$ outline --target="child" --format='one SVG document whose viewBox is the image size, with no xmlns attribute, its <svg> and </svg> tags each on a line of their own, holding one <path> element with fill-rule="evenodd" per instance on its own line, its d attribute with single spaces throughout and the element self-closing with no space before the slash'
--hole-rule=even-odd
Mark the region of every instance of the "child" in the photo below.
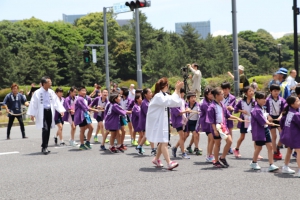
<svg viewBox="0 0 300 200">
<path fill-rule="evenodd" d="M 213 151 L 214 141 L 213 135 L 211 129 L 211 125 L 207 123 L 206 122 L 206 117 L 208 108 L 214 98 L 211 92 L 212 90 L 210 87 L 206 87 L 204 91 L 204 98 L 202 103 L 200 106 L 200 117 L 199 121 L 201 128 L 202 131 L 205 132 L 208 138 L 207 150 L 207 154 L 206 161 L 209 162 L 213 162 L 215 159 L 213 155 Z M 199 131 L 198 129 L 197 132 Z"/>
<path fill-rule="evenodd" d="M 280 90 L 280 86 L 275 84 L 272 84 L 270 87 L 270 91 L 271 93 L 269 97 L 267 98 L 266 103 L 266 112 L 269 113 L 271 118 L 273 118 L 269 121 L 279 125 L 279 121 L 278 119 L 280 116 L 284 108 L 286 102 L 285 99 L 279 96 Z M 281 132 L 281 128 L 277 126 L 272 126 L 271 128 L 270 126 L 272 139 L 272 144 L 274 155 L 274 159 L 276 160 L 280 160 L 282 159 L 282 155 L 280 152 L 281 143 L 279 139 L 277 147 L 276 149 L 276 142 L 277 136 L 276 129 L 278 129 L 279 133 Z"/>
<path fill-rule="evenodd" d="M 56 135 L 54 137 L 54 141 L 57 146 L 57 136 L 59 137 L 60 141 L 60 145 L 62 146 L 66 145 L 65 144 L 63 140 L 62 131 L 64 122 L 60 113 L 56 111 L 55 112 L 55 117 L 54 115 L 55 124 L 56 124 L 58 129 Z M 56 88 L 55 92 L 59 100 L 62 105 L 64 104 L 63 92 L 62 88 Z"/>
<path fill-rule="evenodd" d="M 152 93 L 151 89 L 147 88 L 144 88 L 142 94 L 144 98 L 141 105 L 141 109 L 139 119 L 139 124 L 138 126 L 141 131 L 140 133 L 141 133 L 140 137 L 142 138 L 139 143 L 140 144 L 136 147 L 136 151 L 137 149 L 139 155 L 143 155 L 144 151 L 142 147 L 142 146 L 146 141 L 146 137 L 145 133 L 146 127 L 146 120 L 148 109 L 149 104 L 151 99 L 152 99 Z M 153 143 L 151 143 L 151 147 L 152 151 L 151 150 L 151 155 L 156 155 L 156 150 Z"/>
<path fill-rule="evenodd" d="M 172 170 L 174 168 L 178 166 L 178 163 L 170 160 L 168 151 L 169 131 L 169 125 L 168 108 L 173 107 L 178 107 L 182 105 L 182 101 L 180 97 L 180 90 L 183 86 L 183 82 L 177 82 L 175 87 L 175 91 L 173 95 L 166 94 L 169 86 L 168 79 L 164 77 L 159 80 L 155 85 L 155 94 L 149 105 L 146 122 L 146 131 L 147 137 L 151 143 L 159 143 L 157 147 L 157 153 L 155 157 L 151 162 L 158 167 L 162 167 L 163 165 L 159 159 L 162 153 L 167 163 L 168 170 Z"/>
<path fill-rule="evenodd" d="M 296 86 L 295 91 L 296 94 L 299 99 L 300 97 L 300 86 L 298 86 L 300 85 Z M 297 158 L 297 153 L 295 150 L 292 156 L 295 158 Z M 300 108 L 299 111 L 300 113 Z"/>
<path fill-rule="evenodd" d="M 215 88 L 215 89 L 211 91 L 212 95 L 214 96 L 214 100 L 209 106 L 207 111 L 206 122 L 207 123 L 211 124 L 211 130 L 213 134 L 215 144 L 214 149 L 214 153 L 215 161 L 213 164 L 214 167 L 220 168 L 225 167 L 229 167 L 229 165 L 226 160 L 226 156 L 232 143 L 231 135 L 228 134 L 227 121 L 228 118 L 235 119 L 240 121 L 244 121 L 243 120 L 232 115 L 231 115 L 227 109 L 222 103 L 224 96 L 223 90 L 220 88 Z M 217 125 L 221 125 L 225 131 L 225 134 L 227 134 L 226 144 L 223 150 L 223 152 L 221 156 L 219 158 L 219 154 L 221 142 L 221 138 L 220 134 L 217 129 Z M 222 164 L 220 162 L 221 160 Z"/>
<path fill-rule="evenodd" d="M 233 152 L 236 158 L 242 157 L 241 156 L 239 150 L 241 144 L 245 138 L 245 134 L 248 132 L 247 130 L 250 124 L 250 122 L 251 112 L 255 105 L 255 101 L 253 100 L 254 92 L 253 88 L 248 86 L 246 86 L 243 90 L 245 96 L 243 99 L 239 101 L 235 107 L 234 112 L 236 113 L 240 112 L 240 118 L 246 120 L 246 122 L 238 123 L 237 127 L 240 129 L 240 137 L 237 142 L 237 144 Z"/>
<path fill-rule="evenodd" d="M 102 139 L 102 145 L 100 146 L 101 150 L 106 150 L 105 146 L 105 142 L 108 132 L 104 133 L 104 128 L 103 124 L 104 116 L 104 110 L 108 102 L 107 98 L 108 94 L 108 92 L 107 90 L 103 90 L 101 96 L 97 96 L 92 102 L 92 103 L 88 106 L 92 108 L 95 107 L 101 111 L 95 112 L 94 113 L 94 119 L 96 119 L 98 123 L 97 126 L 96 133 L 94 137 L 94 142 L 98 142 L 98 134 L 101 129 Z"/>
<path fill-rule="evenodd" d="M 125 135 L 126 133 L 125 128 L 125 124 L 123 122 L 124 118 L 126 122 L 127 122 L 130 135 L 131 137 L 132 135 L 132 130 L 131 115 L 129 114 L 128 113 L 125 117 L 125 119 L 122 115 L 123 119 L 120 118 L 121 128 L 121 135 L 117 135 L 121 137 L 120 139 L 121 143 L 121 147 L 123 150 L 127 150 L 127 148 L 124 144 Z M 120 92 L 121 98 L 120 104 L 123 109 L 127 111 L 132 111 L 130 110 L 129 109 L 130 105 L 132 101 L 129 97 L 128 99 L 129 91 L 127 87 L 122 87 Z"/>
<path fill-rule="evenodd" d="M 295 171 L 289 168 L 288 165 L 290 161 L 290 157 L 292 153 L 293 148 L 297 154 L 297 164 L 299 169 L 297 175 L 296 173 L 296 177 L 300 177 L 300 137 L 299 133 L 300 125 L 300 114 L 299 112 L 300 102 L 298 97 L 292 95 L 286 99 L 287 104 L 288 104 L 285 108 L 282 114 L 282 117 L 280 121 L 280 125 L 282 129 L 282 131 L 280 135 L 280 139 L 283 144 L 288 147 L 284 163 L 284 166 L 282 167 L 282 171 L 283 173 L 287 173 L 291 174 L 296 172 Z M 298 85 L 296 88 L 296 92 L 297 94 L 297 89 Z"/>
<path fill-rule="evenodd" d="M 140 109 L 142 102 L 142 95 L 139 93 L 138 92 L 135 96 L 134 102 L 134 106 L 132 108 L 132 117 L 131 115 L 133 128 L 134 129 L 132 137 L 132 139 L 135 141 L 131 144 L 136 147 L 142 138 L 140 136 L 137 142 L 136 139 L 136 132 L 139 132 L 140 134 L 140 129 L 138 127 L 140 111 L 141 111 L 141 107 Z"/>
<path fill-rule="evenodd" d="M 86 88 L 83 86 L 78 88 L 78 93 L 79 95 L 75 103 L 75 109 L 74 122 L 75 126 L 79 125 L 80 129 L 80 144 L 81 142 L 79 149 L 82 150 L 86 150 L 91 149 L 90 141 L 91 135 L 92 137 L 93 127 L 92 122 L 89 114 L 88 111 L 93 111 L 97 112 L 98 110 L 91 108 L 88 107 L 88 100 L 84 97 L 86 97 Z M 88 134 L 86 140 L 84 144 L 84 139 L 85 135 L 84 134 L 86 129 L 88 129 Z"/>
<path fill-rule="evenodd" d="M 232 114 L 236 105 L 236 97 L 231 94 L 230 93 L 231 87 L 230 83 L 226 82 L 225 82 L 221 84 L 221 87 L 224 93 L 224 98 L 222 102 L 227 109 L 230 113 L 231 114 Z M 227 120 L 227 124 L 229 132 L 232 138 L 233 121 L 231 120 Z M 232 148 L 230 147 L 228 154 L 233 154 Z"/>
<path fill-rule="evenodd" d="M 176 128 L 180 138 L 176 145 L 172 149 L 172 153 L 175 158 L 176 156 L 177 148 L 180 146 L 182 154 L 182 158 L 189 159 L 190 159 L 185 152 L 184 147 L 184 143 L 187 137 L 187 133 L 185 132 L 184 131 L 184 126 L 185 126 L 187 121 L 186 112 L 188 112 L 185 108 L 185 103 L 184 99 L 185 91 L 182 87 L 180 90 L 181 100 L 182 98 L 182 103 L 181 107 L 177 107 L 173 108 L 170 109 L 171 113 L 171 120 L 173 128 Z"/>
<path fill-rule="evenodd" d="M 255 96 L 256 101 L 257 103 L 253 110 L 251 112 L 251 120 L 252 138 L 255 143 L 255 149 L 253 157 L 253 161 L 250 164 L 250 165 L 252 169 L 257 170 L 261 169 L 257 162 L 259 154 L 261 150 L 263 145 L 266 145 L 268 152 L 268 157 L 270 165 L 268 171 L 271 172 L 279 169 L 273 163 L 272 145 L 271 141 L 270 132 L 268 126 L 268 125 L 273 126 L 276 124 L 270 123 L 267 119 L 267 117 L 268 113 L 266 113 L 263 106 L 266 104 L 266 95 L 260 92 L 257 92 Z"/>
<path fill-rule="evenodd" d="M 123 147 L 122 149 L 120 142 L 121 144 L 120 136 L 118 139 L 118 144 L 117 149 L 114 145 L 114 140 L 116 139 L 116 135 L 118 131 L 120 128 L 120 116 L 125 116 L 127 113 L 119 104 L 121 100 L 121 97 L 119 93 L 116 92 L 111 94 L 109 99 L 110 103 L 108 104 L 106 108 L 105 125 L 105 129 L 110 131 L 111 135 L 110 140 L 110 145 L 109 149 L 112 153 L 116 153 L 119 151 L 123 152 Z"/>
<path fill-rule="evenodd" d="M 63 105 L 66 110 L 66 112 L 63 118 L 63 120 L 69 122 L 71 126 L 71 137 L 69 141 L 70 145 L 70 146 L 74 147 L 78 144 L 77 143 L 74 138 L 75 136 L 76 127 L 74 123 L 75 105 L 75 103 L 77 99 L 76 93 L 77 95 L 77 90 L 74 86 L 72 87 L 71 87 L 67 96 L 68 96 L 65 100 Z"/>
<path fill-rule="evenodd" d="M 197 126 L 199 126 L 198 122 L 199 118 L 200 107 L 198 103 L 196 101 L 196 93 L 191 91 L 187 93 L 187 99 L 188 103 L 186 105 L 186 109 L 190 111 L 188 112 L 187 116 L 188 120 L 185 130 L 189 136 L 189 132 L 192 132 L 192 140 L 194 141 L 195 147 L 194 151 L 196 154 L 197 155 L 202 155 L 202 150 L 199 149 L 199 144 L 200 136 L 199 132 L 196 131 Z M 191 145 L 186 149 L 192 154 Z"/>
</svg>

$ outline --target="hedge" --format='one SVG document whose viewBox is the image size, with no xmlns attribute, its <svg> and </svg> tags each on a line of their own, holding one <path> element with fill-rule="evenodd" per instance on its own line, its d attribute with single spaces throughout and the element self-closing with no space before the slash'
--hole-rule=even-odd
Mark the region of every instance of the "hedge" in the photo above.
<svg viewBox="0 0 300 200">
<path fill-rule="evenodd" d="M 124 87 L 128 87 L 129 88 L 131 84 L 134 84 L 136 89 L 137 87 L 138 89 L 138 85 L 137 81 L 133 80 L 130 79 L 130 80 L 120 82 L 118 85 L 119 88 Z"/>
<path fill-rule="evenodd" d="M 10 88 L 7 88 L 0 90 L 0 102 L 2 102 L 7 94 L 11 92 L 11 89 Z M 70 87 L 61 86 L 61 87 L 63 90 L 64 95 L 62 96 L 66 97 L 68 92 L 70 88 Z M 31 86 L 19 86 L 19 89 L 23 89 L 26 93 L 26 89 L 28 91 L 30 91 Z M 93 92 L 94 91 L 94 87 L 86 87 L 87 91 L 87 94 L 89 94 Z M 57 87 L 60 87 L 58 86 L 54 86 L 51 88 L 55 91 Z M 30 97 L 26 95 L 28 102 L 30 99 Z"/>
</svg>

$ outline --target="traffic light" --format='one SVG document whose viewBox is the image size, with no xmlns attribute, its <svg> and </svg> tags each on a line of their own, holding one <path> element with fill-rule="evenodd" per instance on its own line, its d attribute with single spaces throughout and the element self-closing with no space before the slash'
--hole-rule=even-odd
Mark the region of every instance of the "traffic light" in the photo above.
<svg viewBox="0 0 300 200">
<path fill-rule="evenodd" d="M 138 0 L 136 1 L 129 1 L 125 3 L 125 5 L 130 7 L 131 11 L 134 11 L 134 9 L 139 8 L 150 7 L 151 5 L 151 1 L 143 0 Z"/>
<path fill-rule="evenodd" d="M 83 55 L 84 63 L 90 63 L 91 59 L 90 52 L 87 50 L 83 50 Z"/>
</svg>

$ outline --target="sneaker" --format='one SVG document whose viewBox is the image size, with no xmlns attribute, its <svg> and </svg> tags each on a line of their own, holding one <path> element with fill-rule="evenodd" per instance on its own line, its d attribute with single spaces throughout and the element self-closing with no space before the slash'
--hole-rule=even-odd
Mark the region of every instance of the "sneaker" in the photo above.
<svg viewBox="0 0 300 200">
<path fill-rule="evenodd" d="M 216 162 L 214 162 L 213 165 L 214 167 L 219 168 L 224 168 L 224 166 L 218 161 Z"/>
<path fill-rule="evenodd" d="M 144 144 L 147 146 L 151 145 L 150 144 L 150 143 L 147 139 Z"/>
<path fill-rule="evenodd" d="M 100 149 L 104 151 L 108 150 L 107 149 L 106 150 L 105 145 L 100 145 Z"/>
<path fill-rule="evenodd" d="M 229 167 L 229 165 L 226 160 L 225 157 L 223 160 L 220 156 L 219 161 L 221 161 L 221 162 L 225 167 Z"/>
<path fill-rule="evenodd" d="M 211 162 L 212 163 L 215 159 L 213 155 L 208 156 L 206 158 L 206 162 Z"/>
<path fill-rule="evenodd" d="M 94 138 L 94 142 L 100 142 L 98 140 L 98 136 L 95 135 Z"/>
<path fill-rule="evenodd" d="M 86 141 L 85 145 L 88 149 L 92 149 L 92 148 L 89 141 Z"/>
<path fill-rule="evenodd" d="M 155 157 L 152 161 L 152 163 L 158 167 L 163 167 L 163 165 L 159 159 L 157 160 Z"/>
<path fill-rule="evenodd" d="M 151 152 L 152 157 L 153 156 L 156 156 L 156 149 L 153 149 Z"/>
<path fill-rule="evenodd" d="M 296 173 L 295 177 L 296 177 L 300 178 L 300 170 Z"/>
<path fill-rule="evenodd" d="M 257 164 L 259 163 L 255 163 L 251 162 L 250 165 L 251 168 L 255 170 L 259 170 L 262 168 Z"/>
<path fill-rule="evenodd" d="M 282 155 L 278 149 L 277 153 L 273 153 L 275 154 L 273 156 L 274 160 L 282 160 Z"/>
<path fill-rule="evenodd" d="M 294 174 L 295 172 L 296 171 L 291 169 L 287 166 L 283 166 L 282 169 L 282 173 L 290 174 Z"/>
<path fill-rule="evenodd" d="M 108 143 L 110 141 L 107 139 L 106 138 L 105 143 Z"/>
<path fill-rule="evenodd" d="M 136 147 L 136 152 L 137 150 L 138 155 L 143 155 L 142 148 L 143 147 Z"/>
<path fill-rule="evenodd" d="M 78 144 L 75 140 L 73 141 L 75 145 L 79 145 Z"/>
<path fill-rule="evenodd" d="M 190 157 L 185 153 L 183 153 L 182 156 L 182 158 L 186 159 L 190 159 Z"/>
<path fill-rule="evenodd" d="M 116 146 L 113 146 L 109 148 L 109 151 L 112 153 L 117 153 L 118 152 L 116 148 L 114 147 Z"/>
<path fill-rule="evenodd" d="M 79 148 L 81 150 L 88 150 L 88 147 L 86 145 L 82 144 L 81 144 Z"/>
<path fill-rule="evenodd" d="M 187 146 L 187 150 L 191 155 L 193 152 L 193 151 L 190 145 L 188 148 Z"/>
<path fill-rule="evenodd" d="M 273 164 L 271 166 L 270 164 L 268 171 L 271 172 L 278 170 L 279 168 Z"/>
<path fill-rule="evenodd" d="M 124 148 L 122 146 L 121 144 L 121 146 L 116 148 L 117 150 L 123 153 L 124 153 Z"/>
<path fill-rule="evenodd" d="M 58 141 L 57 137 L 54 136 L 54 142 L 56 146 Z"/>
<path fill-rule="evenodd" d="M 177 148 L 175 147 L 172 148 L 172 153 L 173 157 L 176 157 Z"/>
<path fill-rule="evenodd" d="M 166 169 L 171 170 L 175 168 L 178 167 L 179 164 L 176 162 L 172 161 L 168 164 L 168 168 Z"/>
<path fill-rule="evenodd" d="M 132 143 L 132 146 L 138 146 L 138 143 L 135 139 Z"/>
<path fill-rule="evenodd" d="M 239 152 L 240 151 L 235 149 L 234 148 L 233 153 L 236 158 L 240 158 L 241 156 Z"/>
<path fill-rule="evenodd" d="M 44 155 L 48 155 L 51 151 L 50 151 L 46 148 L 42 148 L 42 151 L 41 151 Z"/>
<path fill-rule="evenodd" d="M 198 148 L 194 148 L 196 149 L 194 150 L 196 155 L 202 155 L 202 153 Z"/>
<path fill-rule="evenodd" d="M 146 153 L 145 152 L 144 148 L 141 148 L 142 153 Z"/>
<path fill-rule="evenodd" d="M 65 146 L 65 144 L 66 143 L 62 142 L 61 141 L 60 146 Z"/>
<path fill-rule="evenodd" d="M 295 152 L 291 155 L 295 158 L 297 158 L 297 152 L 294 151 Z"/>
<path fill-rule="evenodd" d="M 124 150 L 123 151 L 127 150 L 127 147 L 123 144 L 122 143 L 120 147 Z"/>
<path fill-rule="evenodd" d="M 228 152 L 228 154 L 233 154 L 233 151 L 231 147 Z"/>
<path fill-rule="evenodd" d="M 69 140 L 70 146 L 75 147 L 76 147 L 76 145 L 74 141 L 73 140 Z"/>
</svg>

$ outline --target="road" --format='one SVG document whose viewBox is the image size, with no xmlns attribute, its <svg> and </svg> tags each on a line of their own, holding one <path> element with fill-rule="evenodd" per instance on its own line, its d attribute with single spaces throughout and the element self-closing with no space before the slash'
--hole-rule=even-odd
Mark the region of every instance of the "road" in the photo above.
<svg viewBox="0 0 300 200">
<path fill-rule="evenodd" d="M 168 171 L 164 168 L 155 168 L 151 162 L 150 149 L 146 147 L 146 155 L 138 156 L 132 146 L 124 153 L 112 154 L 108 152 L 99 151 L 99 144 L 93 144 L 93 150 L 81 151 L 76 148 L 67 147 L 61 148 L 54 145 L 53 138 L 56 129 L 52 130 L 49 145 L 50 155 L 42 155 L 40 151 L 41 139 L 41 131 L 32 126 L 26 126 L 26 133 L 29 139 L 21 139 L 20 127 L 12 127 L 11 140 L 6 140 L 6 128 L 0 128 L 0 158 L 1 162 L 0 181 L 0 199 L 77 199 L 81 198 L 88 199 L 215 199 L 292 199 L 299 199 L 298 187 L 300 179 L 295 178 L 291 175 L 282 174 L 280 170 L 275 173 L 267 173 L 268 162 L 265 158 L 259 163 L 263 170 L 257 171 L 251 170 L 249 166 L 253 151 L 253 144 L 249 133 L 241 147 L 242 158 L 236 159 L 230 154 L 227 159 L 230 165 L 228 169 L 214 169 L 210 163 L 205 162 L 205 153 L 207 138 L 205 134 L 201 134 L 200 145 L 204 152 L 202 156 L 191 155 L 191 160 L 183 160 L 179 158 L 175 158 L 179 163 L 179 167 L 172 171 Z M 64 129 L 65 140 L 69 139 L 70 126 L 65 124 Z M 292 158 L 291 168 L 297 169 L 296 161 Z M 178 140 L 178 136 L 172 136 L 171 141 L 172 145 Z M 265 147 L 261 154 L 264 158 L 268 157 Z M 239 135 L 235 130 L 234 135 L 234 145 Z M 275 164 L 281 167 L 284 161 L 277 161 Z M 127 138 L 127 144 L 131 143 Z M 76 135 L 78 140 L 78 129 Z"/>
</svg>

